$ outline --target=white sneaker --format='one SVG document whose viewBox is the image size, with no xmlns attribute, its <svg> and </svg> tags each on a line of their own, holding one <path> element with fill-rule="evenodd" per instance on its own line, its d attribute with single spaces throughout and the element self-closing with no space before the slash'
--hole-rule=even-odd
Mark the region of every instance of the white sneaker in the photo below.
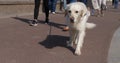
<svg viewBox="0 0 120 63">
<path fill-rule="evenodd" d="M 30 22 L 30 26 L 37 26 L 38 25 L 38 21 L 37 20 L 33 20 Z"/>
<path fill-rule="evenodd" d="M 54 12 L 52 12 L 52 14 L 57 14 Z"/>
</svg>

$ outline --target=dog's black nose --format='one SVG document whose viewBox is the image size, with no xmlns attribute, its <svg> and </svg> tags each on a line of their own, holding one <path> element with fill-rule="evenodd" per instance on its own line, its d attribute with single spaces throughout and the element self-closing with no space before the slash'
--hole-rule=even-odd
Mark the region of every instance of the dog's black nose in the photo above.
<svg viewBox="0 0 120 63">
<path fill-rule="evenodd" d="M 74 18 L 72 17 L 70 17 L 70 22 L 73 23 L 74 23 Z"/>
</svg>

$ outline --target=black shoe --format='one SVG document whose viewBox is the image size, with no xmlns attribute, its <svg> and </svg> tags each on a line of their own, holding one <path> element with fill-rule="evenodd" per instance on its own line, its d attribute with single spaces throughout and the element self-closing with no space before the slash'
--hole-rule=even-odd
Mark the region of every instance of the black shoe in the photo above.
<svg viewBox="0 0 120 63">
<path fill-rule="evenodd" d="M 46 19 L 45 22 L 45 24 L 49 24 L 49 19 Z"/>
<path fill-rule="evenodd" d="M 38 21 L 37 20 L 33 20 L 30 22 L 30 26 L 37 26 L 38 25 Z"/>
</svg>

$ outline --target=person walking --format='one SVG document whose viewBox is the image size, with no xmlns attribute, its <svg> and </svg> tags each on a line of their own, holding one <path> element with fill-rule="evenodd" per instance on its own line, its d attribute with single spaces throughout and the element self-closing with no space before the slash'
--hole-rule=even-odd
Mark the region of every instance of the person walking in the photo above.
<svg viewBox="0 0 120 63">
<path fill-rule="evenodd" d="M 34 21 L 33 19 L 30 23 L 31 26 L 37 26 L 38 25 L 38 21 L 39 9 L 41 1 L 42 0 L 35 0 L 34 3 L 35 1 L 34 12 Z M 48 1 L 50 0 L 43 0 L 43 4 L 45 15 L 45 23 L 47 23 L 48 25 L 49 21 L 49 10 Z"/>
<path fill-rule="evenodd" d="M 114 8 L 117 9 L 119 4 L 119 0 L 114 0 L 113 3 Z"/>
<path fill-rule="evenodd" d="M 77 2 L 77 0 L 62 0 L 63 2 L 63 9 L 66 10 L 66 8 L 67 4 L 75 2 Z"/>
<path fill-rule="evenodd" d="M 99 17 L 101 13 L 101 6 L 99 4 L 100 1 L 98 0 L 92 0 L 93 10 L 94 8 L 97 12 L 96 16 Z"/>
<path fill-rule="evenodd" d="M 114 1 L 116 0 L 112 0 L 112 4 L 114 7 Z"/>
<path fill-rule="evenodd" d="M 55 14 L 56 8 L 57 0 L 49 0 L 49 4 L 48 2 L 49 6 L 49 11 L 53 14 Z"/>
<path fill-rule="evenodd" d="M 92 16 L 93 16 L 95 11 L 92 4 L 92 0 L 87 0 L 87 4 L 86 5 Z"/>
<path fill-rule="evenodd" d="M 63 0 L 63 6 L 64 10 L 66 10 L 67 0 Z"/>
<path fill-rule="evenodd" d="M 64 4 L 63 0 L 59 0 L 60 2 L 60 3 L 59 7 L 60 5 L 59 10 L 62 11 L 63 9 L 63 2 Z"/>
<path fill-rule="evenodd" d="M 100 11 L 101 16 L 104 16 L 104 12 L 107 8 L 106 1 L 108 0 L 97 0 L 99 1 Z"/>
<path fill-rule="evenodd" d="M 98 3 L 101 8 L 106 8 L 106 4 L 107 0 L 98 0 Z"/>
</svg>

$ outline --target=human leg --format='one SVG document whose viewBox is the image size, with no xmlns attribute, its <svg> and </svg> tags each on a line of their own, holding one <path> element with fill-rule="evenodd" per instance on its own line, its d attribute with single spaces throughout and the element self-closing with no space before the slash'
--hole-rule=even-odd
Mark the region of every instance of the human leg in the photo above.
<svg viewBox="0 0 120 63">
<path fill-rule="evenodd" d="M 66 25 L 63 29 L 63 31 L 68 31 L 69 29 L 68 23 L 69 19 L 68 15 L 66 15 L 66 19 L 65 23 Z"/>
<path fill-rule="evenodd" d="M 114 5 L 114 0 L 112 0 L 112 5 Z"/>
<path fill-rule="evenodd" d="M 37 19 L 38 17 L 39 12 L 40 2 L 42 0 L 35 0 L 35 4 L 34 11 L 34 19 Z"/>
<path fill-rule="evenodd" d="M 39 9 L 41 0 L 35 0 L 34 3 L 35 1 L 34 12 L 34 20 L 31 22 L 30 23 L 31 26 L 37 26 L 38 21 L 37 21 L 39 13 Z"/>
<path fill-rule="evenodd" d="M 63 0 L 63 5 L 64 9 L 66 9 L 67 1 L 65 0 Z"/>
<path fill-rule="evenodd" d="M 77 2 L 77 0 L 70 0 L 70 3 Z"/>
<path fill-rule="evenodd" d="M 49 3 L 48 5 L 49 1 L 50 0 L 43 0 L 43 5 L 45 9 L 45 23 L 47 23 L 48 25 L 49 21 Z"/>
<path fill-rule="evenodd" d="M 51 12 L 55 12 L 56 10 L 56 8 L 57 0 L 51 0 Z"/>
<path fill-rule="evenodd" d="M 87 4 L 87 0 L 83 0 L 83 2 L 86 6 Z"/>
<path fill-rule="evenodd" d="M 118 7 L 119 0 L 114 0 L 114 8 L 117 9 Z"/>
</svg>

